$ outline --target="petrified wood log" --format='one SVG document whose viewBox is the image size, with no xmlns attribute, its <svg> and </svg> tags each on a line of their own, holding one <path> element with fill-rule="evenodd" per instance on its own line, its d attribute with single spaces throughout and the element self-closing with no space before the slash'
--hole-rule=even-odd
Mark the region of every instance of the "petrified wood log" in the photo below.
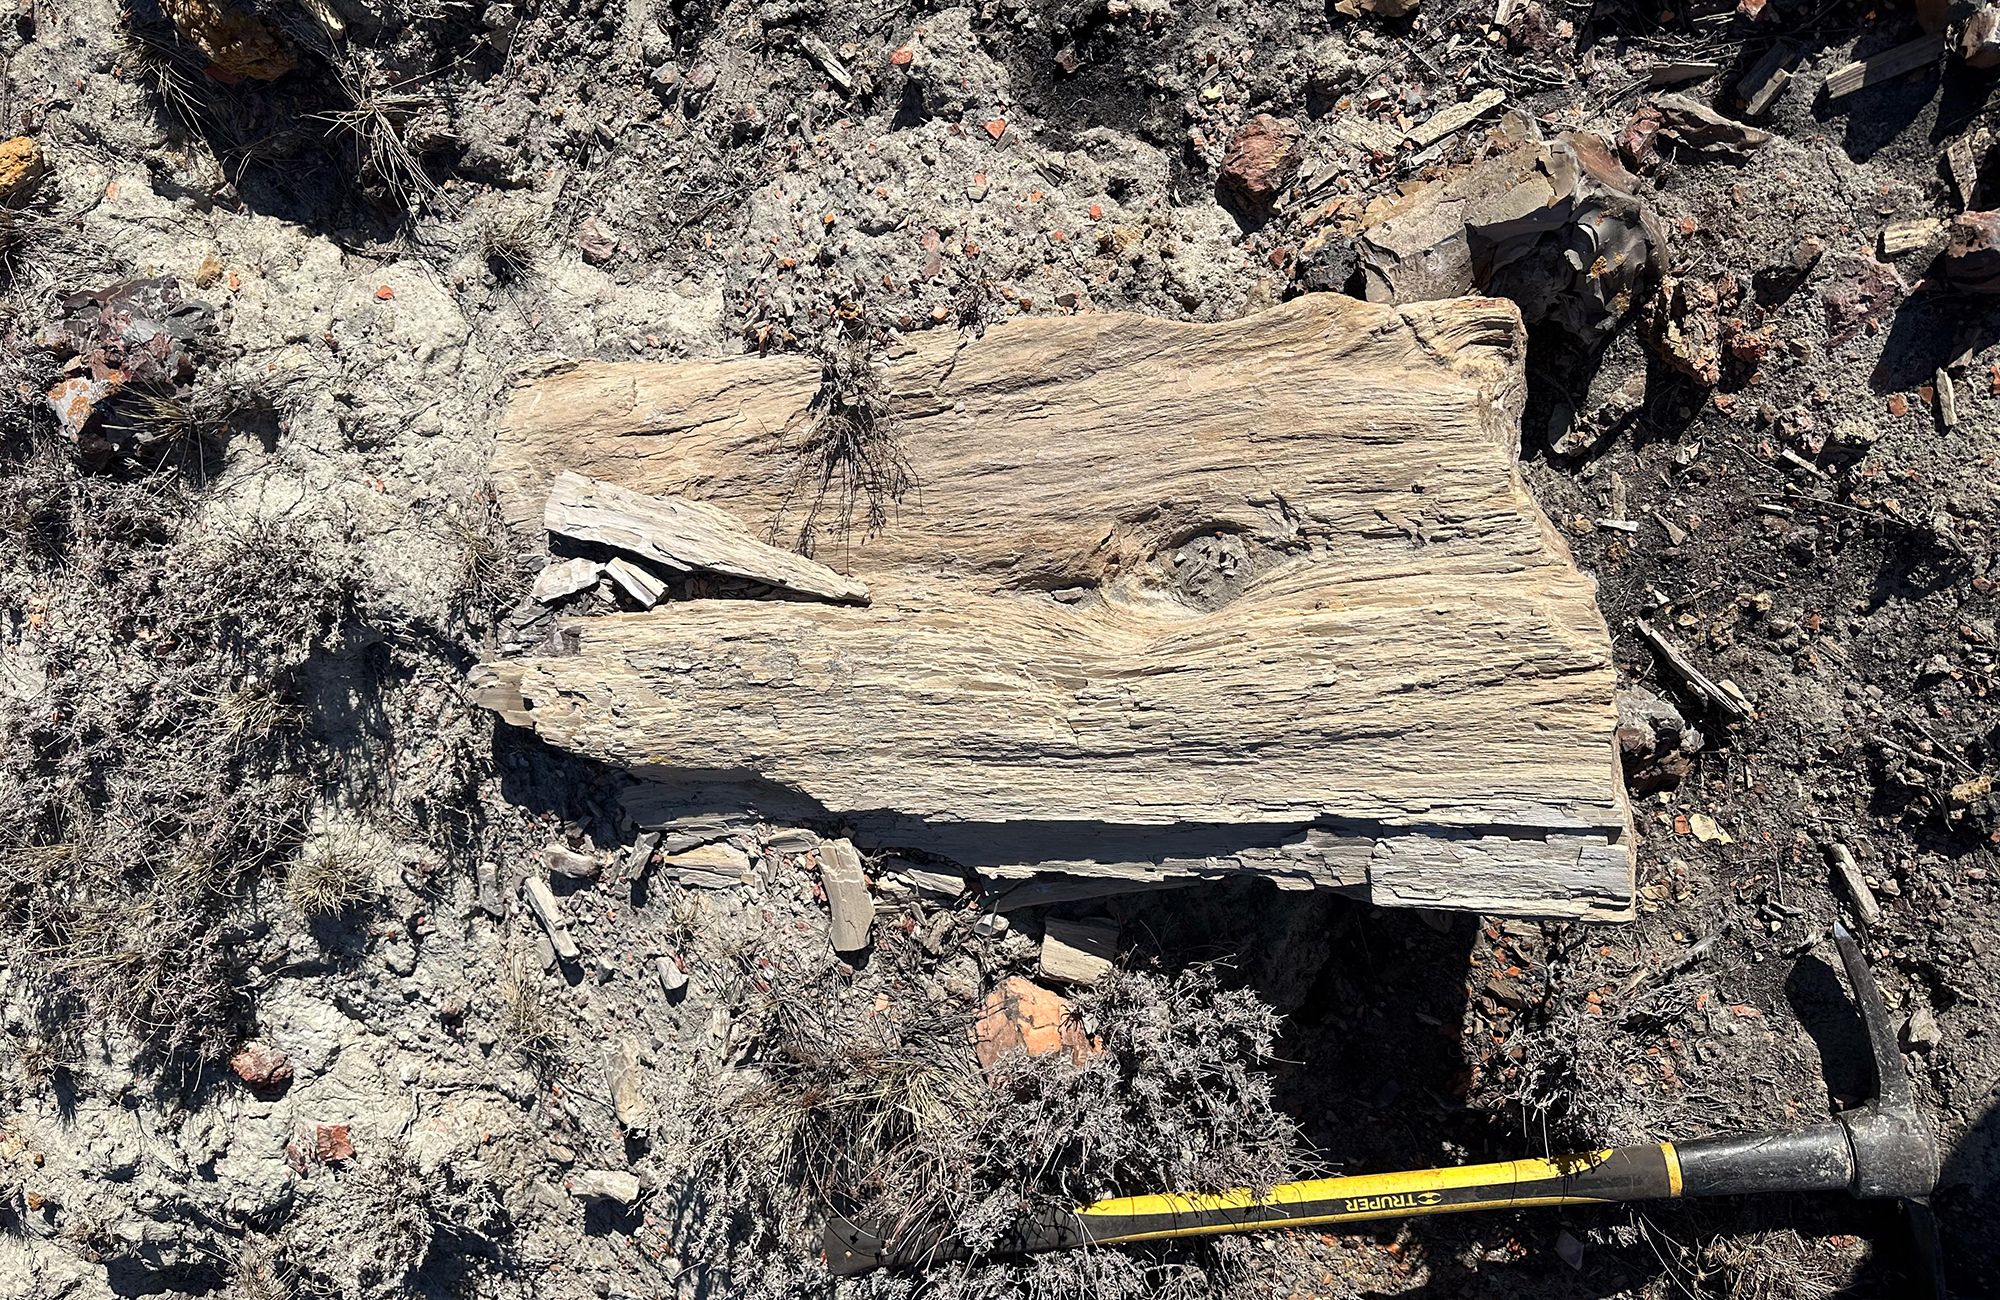
<svg viewBox="0 0 2000 1300">
<path fill-rule="evenodd" d="M 1108 876 L 1104 885 L 1252 871 L 1297 887 L 1340 886 L 1388 903 L 1552 916 L 1623 916 L 1631 906 L 1630 828 L 1614 751 L 1613 665 L 1593 587 L 1521 484 L 1516 463 L 1524 342 L 1514 306 L 1478 297 L 1392 307 L 1319 294 L 1230 324 L 1184 324 L 1122 314 L 1004 322 L 977 340 L 925 333 L 877 361 L 892 417 L 876 428 L 915 478 L 878 531 L 839 532 L 814 487 L 845 467 L 807 462 L 824 448 L 802 434 L 820 369 L 802 358 L 581 364 L 522 383 L 498 436 L 494 467 L 505 513 L 523 527 L 539 521 L 555 475 L 570 470 L 641 493 L 705 501 L 761 537 L 798 545 L 868 589 L 868 607 L 795 599 L 673 601 L 647 613 L 567 621 L 571 653 L 497 662 L 479 670 L 481 700 L 550 741 L 654 777 L 628 800 L 641 824 L 748 807 L 775 819 L 842 821 L 865 847 L 922 850 L 998 876 Z M 1022 902 L 1079 889 L 1032 881 Z"/>
</svg>

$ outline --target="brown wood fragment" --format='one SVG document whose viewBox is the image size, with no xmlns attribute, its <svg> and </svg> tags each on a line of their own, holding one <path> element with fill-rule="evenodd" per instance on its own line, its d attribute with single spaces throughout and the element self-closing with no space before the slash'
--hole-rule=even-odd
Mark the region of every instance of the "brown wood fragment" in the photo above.
<svg viewBox="0 0 2000 1300">
<path fill-rule="evenodd" d="M 844 820 L 869 848 L 914 850 L 1009 880 L 1050 872 L 1117 885 L 1257 873 L 1291 886 L 1356 889 L 1384 902 L 1538 915 L 1623 916 L 1630 905 L 1629 823 L 1615 761 L 1610 644 L 1589 582 L 1521 484 L 1516 462 L 1524 351 L 1517 309 L 1484 297 L 1390 306 L 1312 294 L 1250 318 L 1211 326 L 1111 314 L 1009 321 L 976 340 L 926 333 L 877 358 L 895 440 L 922 485 L 872 537 L 855 530 L 840 558 L 871 606 L 759 600 L 674 600 L 648 613 L 563 621 L 570 653 L 500 661 L 479 670 L 478 698 L 511 722 L 670 786 L 634 786 L 634 820 L 751 811 L 774 826 Z M 557 469 L 572 469 L 638 492 L 712 502 L 757 537 L 785 534 L 797 443 L 782 436 L 813 400 L 818 371 L 795 360 L 596 364 L 528 382 L 515 396 L 494 451 L 504 513 L 532 519 Z"/>
<path fill-rule="evenodd" d="M 1945 53 L 1946 37 L 1939 33 L 1922 36 L 1862 60 L 1849 63 L 1831 75 L 1825 85 L 1828 98 L 1841 98 L 1867 86 L 1878 84 L 1936 62 Z"/>
<path fill-rule="evenodd" d="M 1069 921 L 1051 917 L 1046 923 L 1039 960 L 1042 975 L 1055 981 L 1083 985 L 1094 984 L 1110 971 L 1117 951 L 1119 927 L 1113 920 Z"/>
<path fill-rule="evenodd" d="M 1634 626 L 1660 657 L 1667 662 L 1690 687 L 1726 714 L 1739 720 L 1747 720 L 1751 713 L 1741 702 L 1739 696 L 1730 692 L 1698 668 L 1687 653 L 1662 633 L 1643 620 L 1634 620 Z"/>
<path fill-rule="evenodd" d="M 835 952 L 843 955 L 863 951 L 868 945 L 875 909 L 859 854 L 848 839 L 834 839 L 820 845 L 821 876 L 831 915 L 831 943 Z"/>
<path fill-rule="evenodd" d="M 644 1138 L 648 1130 L 649 1116 L 641 1085 L 640 1050 L 638 1041 L 627 1038 L 607 1058 L 605 1074 L 616 1117 L 628 1138 Z"/>
<path fill-rule="evenodd" d="M 1826 846 L 1826 854 L 1838 878 L 1854 904 L 1862 921 L 1869 926 L 1878 925 L 1882 918 L 1881 908 L 1852 853 L 1845 845 L 1835 843 Z"/>
<path fill-rule="evenodd" d="M 548 885 L 538 878 L 530 877 L 524 881 L 524 894 L 530 910 L 545 930 L 553 952 L 562 960 L 575 961 L 580 957 L 580 951 L 568 929 L 559 905 Z"/>
</svg>

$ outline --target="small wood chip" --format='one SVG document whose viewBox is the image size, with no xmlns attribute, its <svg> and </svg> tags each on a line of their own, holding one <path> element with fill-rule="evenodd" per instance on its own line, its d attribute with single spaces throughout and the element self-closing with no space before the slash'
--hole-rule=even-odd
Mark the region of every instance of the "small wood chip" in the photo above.
<svg viewBox="0 0 2000 1300">
<path fill-rule="evenodd" d="M 1634 620 L 1635 628 L 1661 658 L 1665 660 L 1688 685 L 1713 705 L 1737 720 L 1748 720 L 1752 712 L 1739 700 L 1740 692 L 1732 694 L 1698 668 L 1684 650 L 1643 620 Z"/>
<path fill-rule="evenodd" d="M 1850 850 L 1842 844 L 1829 844 L 1824 850 L 1838 878 L 1849 895 L 1865 924 L 1872 926 L 1881 921 L 1882 913 L 1879 905 Z"/>
<path fill-rule="evenodd" d="M 1711 61 L 1675 61 L 1653 64 L 1647 73 L 1650 85 L 1667 85 L 1699 80 L 1718 75 L 1723 71 L 1723 64 Z"/>
<path fill-rule="evenodd" d="M 603 571 L 603 565 L 583 557 L 552 562 L 537 575 L 531 591 L 532 598 L 540 603 L 549 604 L 589 588 L 598 581 Z"/>
<path fill-rule="evenodd" d="M 636 602 L 649 611 L 664 597 L 666 585 L 663 579 L 621 557 L 615 557 L 604 566 L 611 579 Z"/>
<path fill-rule="evenodd" d="M 595 878 L 602 866 L 595 856 L 572 851 L 561 845 L 552 843 L 546 846 L 542 853 L 543 861 L 551 873 L 577 879 Z"/>
<path fill-rule="evenodd" d="M 1412 130 L 1410 137 L 1419 148 L 1426 147 L 1468 126 L 1501 104 L 1505 98 L 1504 92 L 1496 88 L 1487 88 L 1468 101 L 1445 108 Z"/>
<path fill-rule="evenodd" d="M 648 1112 L 641 1087 L 640 1048 L 636 1040 L 627 1038 L 608 1057 L 605 1069 L 607 1084 L 618 1121 L 628 1137 L 643 1138 L 648 1130 Z"/>
<path fill-rule="evenodd" d="M 1939 421 L 1944 429 L 1953 429 L 1958 423 L 1958 413 L 1954 381 L 1947 371 L 1941 368 L 1935 372 L 1934 380 Z"/>
<path fill-rule="evenodd" d="M 662 838 L 662 833 L 658 831 L 647 831 L 639 834 L 626 857 L 623 868 L 624 875 L 630 879 L 637 880 L 643 877 L 650 864 L 651 859 Z"/>
<path fill-rule="evenodd" d="M 1883 259 L 1894 259 L 1921 250 L 1933 242 L 1942 243 L 1944 227 L 1942 222 L 1932 217 L 1893 223 L 1884 228 L 1879 237 L 1879 246 Z"/>
<path fill-rule="evenodd" d="M 594 1170 L 575 1173 L 567 1181 L 568 1190 L 579 1199 L 603 1199 L 629 1205 L 638 1199 L 642 1187 L 636 1175 L 626 1171 Z"/>
<path fill-rule="evenodd" d="M 563 960 L 574 961 L 580 957 L 580 951 L 564 922 L 560 906 L 545 881 L 531 877 L 524 881 L 524 895 L 530 910 L 546 931 L 551 946 L 556 955 Z"/>
<path fill-rule="evenodd" d="M 821 874 L 831 916 L 831 943 L 836 953 L 845 954 L 859 952 L 867 947 L 875 910 L 860 857 L 851 842 L 845 839 L 826 841 L 821 847 Z"/>
<path fill-rule="evenodd" d="M 661 988 L 670 1000 L 676 999 L 688 985 L 688 977 L 677 962 L 671 956 L 662 956 L 656 959 L 656 972 Z"/>
<path fill-rule="evenodd" d="M 1052 980 L 1081 985 L 1094 984 L 1111 970 L 1119 936 L 1118 924 L 1109 920 L 1068 921 L 1052 918 L 1046 922 L 1040 960 L 1041 974 Z"/>
<path fill-rule="evenodd" d="M 1677 547 L 1684 545 L 1688 538 L 1688 534 L 1685 529 L 1676 524 L 1656 509 L 1650 512 L 1655 520 L 1659 523 L 1667 535 L 1671 545 Z"/>
</svg>

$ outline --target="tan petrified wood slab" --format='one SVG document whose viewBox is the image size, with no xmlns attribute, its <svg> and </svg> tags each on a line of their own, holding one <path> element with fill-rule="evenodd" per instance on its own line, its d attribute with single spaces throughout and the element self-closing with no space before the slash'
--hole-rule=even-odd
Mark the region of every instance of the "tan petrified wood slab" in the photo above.
<svg viewBox="0 0 2000 1300">
<path fill-rule="evenodd" d="M 1475 298 L 1391 307 L 1318 294 L 1239 321 L 1210 326 L 1115 314 L 1010 321 L 973 340 L 934 331 L 877 360 L 915 479 L 879 536 L 819 537 L 814 559 L 867 587 L 868 606 L 799 599 L 670 601 L 647 613 L 567 621 L 573 653 L 497 662 L 480 669 L 481 700 L 553 742 L 674 784 L 641 787 L 630 801 L 641 822 L 744 806 L 845 824 L 863 848 L 921 850 L 1003 877 L 1049 872 L 1140 881 L 1255 871 L 1295 886 L 1340 886 L 1388 903 L 1550 916 L 1624 916 L 1631 906 L 1630 826 L 1612 741 L 1614 674 L 1593 588 L 1521 484 L 1515 460 L 1525 341 L 1512 304 Z M 817 364 L 797 357 L 661 363 L 584 363 L 521 383 L 496 442 L 494 469 L 506 515 L 525 531 L 538 528 L 555 476 L 570 470 L 638 493 L 708 502 L 766 541 L 796 544 L 802 523 L 792 434 L 820 382 Z"/>
</svg>

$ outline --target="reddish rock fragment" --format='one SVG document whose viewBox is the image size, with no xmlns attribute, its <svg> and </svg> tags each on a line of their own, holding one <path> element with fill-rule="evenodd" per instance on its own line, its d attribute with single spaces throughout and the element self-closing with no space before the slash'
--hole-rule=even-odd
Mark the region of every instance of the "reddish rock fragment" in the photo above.
<svg viewBox="0 0 2000 1300">
<path fill-rule="evenodd" d="M 599 266 L 609 261 L 616 251 L 616 238 L 596 217 L 587 217 L 578 227 L 577 240 L 580 251 L 588 262 Z"/>
<path fill-rule="evenodd" d="M 315 1156 L 322 1163 L 334 1163 L 352 1159 L 355 1154 L 349 1126 L 344 1124 L 332 1125 L 321 1124 L 316 1127 L 315 1140 Z"/>
<path fill-rule="evenodd" d="M 1070 1014 L 1070 1005 L 1065 999 L 1021 976 L 1010 977 L 988 995 L 976 1028 L 976 1055 L 982 1067 L 989 1071 L 1017 1052 L 1034 1058 L 1066 1050 L 1074 1063 L 1081 1064 L 1099 1049 L 1084 1033 L 1082 1027 Z"/>
<path fill-rule="evenodd" d="M 1720 293 L 1712 283 L 1669 276 L 1663 280 L 1659 294 L 1652 300 L 1646 321 L 1647 336 L 1662 356 L 1674 367 L 1705 386 L 1713 387 L 1720 381 L 1721 349 Z"/>
<path fill-rule="evenodd" d="M 1870 320 L 1880 320 L 1891 312 L 1904 295 L 1905 287 L 1894 269 L 1868 256 L 1850 254 L 1827 260 L 1829 283 L 1821 294 L 1830 346 L 1836 346 L 1852 337 Z"/>
<path fill-rule="evenodd" d="M 1218 197 L 1245 215 L 1262 216 L 1299 172 L 1302 161 L 1297 127 L 1266 114 L 1260 114 L 1238 128 L 1230 141 L 1217 183 Z"/>
<path fill-rule="evenodd" d="M 232 1071 L 255 1092 L 262 1094 L 282 1092 L 293 1080 L 293 1069 L 285 1053 L 264 1042 L 251 1042 L 238 1051 L 229 1061 Z"/>
<path fill-rule="evenodd" d="M 1649 106 L 1639 110 L 1621 133 L 1618 140 L 1618 148 L 1628 167 L 1640 169 L 1653 157 L 1656 149 L 1656 136 L 1664 121 L 1664 115 L 1656 108 Z"/>
</svg>

